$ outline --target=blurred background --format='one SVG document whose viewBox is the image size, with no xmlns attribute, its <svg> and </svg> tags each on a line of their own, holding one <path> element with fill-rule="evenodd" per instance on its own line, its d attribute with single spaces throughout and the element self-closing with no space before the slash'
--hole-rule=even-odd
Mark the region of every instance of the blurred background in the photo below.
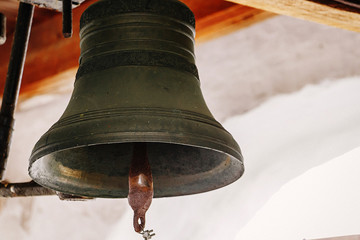
<svg viewBox="0 0 360 240">
<path fill-rule="evenodd" d="M 154 199 L 147 216 L 147 227 L 156 232 L 154 239 L 261 240 L 319 239 L 360 234 L 360 33 L 260 10 L 256 15 L 251 7 L 252 17 L 262 14 L 256 21 L 244 24 L 245 19 L 232 22 L 224 16 L 239 16 L 239 13 L 231 14 L 229 8 L 239 7 L 235 3 L 225 2 L 230 7 L 217 8 L 218 10 L 204 17 L 199 11 L 194 14 L 200 20 L 198 42 L 196 45 L 197 66 L 200 74 L 201 86 L 206 101 L 216 120 L 219 120 L 234 137 L 242 149 L 245 161 L 245 175 L 233 184 L 211 192 L 184 197 Z M 15 117 L 17 119 L 5 178 L 9 183 L 31 180 L 27 173 L 28 161 L 33 146 L 40 137 L 60 117 L 69 101 L 77 68 L 74 63 L 64 62 L 64 66 L 57 70 L 49 70 L 53 65 L 61 65 L 66 57 L 53 55 L 55 46 L 68 48 L 74 43 L 35 35 L 41 29 L 49 28 L 59 14 L 49 13 L 43 9 L 37 15 L 40 23 L 34 21 L 34 29 L 30 38 L 29 52 L 24 72 L 24 83 Z M 95 240 L 95 239 L 116 240 L 116 239 L 143 239 L 132 230 L 132 213 L 126 199 L 97 199 L 83 202 L 62 202 L 55 196 L 50 197 L 0 199 L 0 240 L 49 240 L 49 239 Z M 39 50 L 39 43 L 32 43 L 41 37 L 42 41 L 59 41 L 57 44 Z M 7 43 L 0 47 L 0 53 L 7 53 L 11 42 L 11 28 L 9 28 Z M 210 15 L 216 12 L 220 25 L 208 24 Z M 6 73 L 6 57 L 0 57 L 0 74 Z M 73 41 L 78 41 L 78 30 L 75 24 Z M 80 13 L 74 11 L 74 23 Z M 358 20 L 348 24 L 360 26 Z M 41 67 L 31 68 L 37 62 Z M 223 25 L 226 18 L 231 24 Z M 67 55 L 79 54 L 75 50 Z M 61 38 L 61 25 L 58 26 Z M 42 67 L 46 73 L 39 72 Z M 341 239 L 359 239 L 354 237 Z M 222 13 L 219 8 L 228 12 Z"/>
</svg>

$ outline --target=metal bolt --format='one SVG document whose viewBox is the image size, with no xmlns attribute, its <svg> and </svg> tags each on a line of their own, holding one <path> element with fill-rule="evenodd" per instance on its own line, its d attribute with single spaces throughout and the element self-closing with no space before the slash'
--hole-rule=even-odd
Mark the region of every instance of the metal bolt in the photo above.
<svg viewBox="0 0 360 240">
<path fill-rule="evenodd" d="M 69 38 L 71 37 L 73 32 L 72 27 L 72 0 L 63 0 L 62 8 L 63 18 L 63 35 L 65 38 Z"/>
</svg>

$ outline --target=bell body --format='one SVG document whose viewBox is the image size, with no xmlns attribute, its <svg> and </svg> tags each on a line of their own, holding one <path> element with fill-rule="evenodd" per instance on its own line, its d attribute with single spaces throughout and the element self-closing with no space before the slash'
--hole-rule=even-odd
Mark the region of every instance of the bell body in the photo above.
<svg viewBox="0 0 360 240">
<path fill-rule="evenodd" d="M 243 173 L 242 155 L 237 144 L 229 133 L 213 118 L 204 101 L 200 88 L 200 84 L 194 58 L 194 16 L 183 3 L 173 0 L 134 1 L 130 0 L 104 0 L 91 5 L 84 13 L 81 20 L 81 51 L 80 64 L 71 99 L 63 115 L 37 143 L 31 155 L 29 171 L 31 177 L 38 183 L 44 186 L 61 192 L 92 197 L 126 197 L 128 193 L 128 176 L 134 143 L 145 142 L 154 181 L 154 197 L 185 195 L 207 191 L 224 186 L 238 179 Z"/>
</svg>

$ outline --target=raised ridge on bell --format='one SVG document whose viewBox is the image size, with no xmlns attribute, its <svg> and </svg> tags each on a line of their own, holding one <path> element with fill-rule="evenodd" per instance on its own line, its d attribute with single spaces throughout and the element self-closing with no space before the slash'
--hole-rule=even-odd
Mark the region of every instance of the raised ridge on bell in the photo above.
<svg viewBox="0 0 360 240">
<path fill-rule="evenodd" d="M 90 22 L 94 20 L 99 19 L 106 17 L 110 17 L 126 13 L 136 13 L 136 12 L 157 14 L 173 18 L 185 22 L 189 24 L 195 28 L 195 19 L 194 15 L 190 9 L 186 5 L 181 2 L 177 0 L 111 0 L 102 0 L 92 5 L 87 9 L 85 11 L 81 17 L 80 24 L 80 29 Z"/>
</svg>

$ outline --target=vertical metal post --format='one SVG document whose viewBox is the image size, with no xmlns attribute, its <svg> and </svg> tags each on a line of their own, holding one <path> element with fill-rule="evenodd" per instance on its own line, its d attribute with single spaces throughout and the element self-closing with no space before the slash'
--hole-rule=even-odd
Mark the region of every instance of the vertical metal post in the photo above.
<svg viewBox="0 0 360 240">
<path fill-rule="evenodd" d="M 8 157 L 13 129 L 14 121 L 13 117 L 19 93 L 27 49 L 33 16 L 34 6 L 26 3 L 20 2 L 19 7 L 15 31 L 12 47 L 8 70 L 2 102 L 0 113 L 0 179 L 2 181 Z"/>
<path fill-rule="evenodd" d="M 0 13 L 0 45 L 4 44 L 6 40 L 6 16 L 4 14 Z"/>
<path fill-rule="evenodd" d="M 72 0 L 62 0 L 63 2 L 62 6 L 63 26 L 63 35 L 65 38 L 69 38 L 71 37 L 73 32 L 72 27 Z"/>
</svg>

